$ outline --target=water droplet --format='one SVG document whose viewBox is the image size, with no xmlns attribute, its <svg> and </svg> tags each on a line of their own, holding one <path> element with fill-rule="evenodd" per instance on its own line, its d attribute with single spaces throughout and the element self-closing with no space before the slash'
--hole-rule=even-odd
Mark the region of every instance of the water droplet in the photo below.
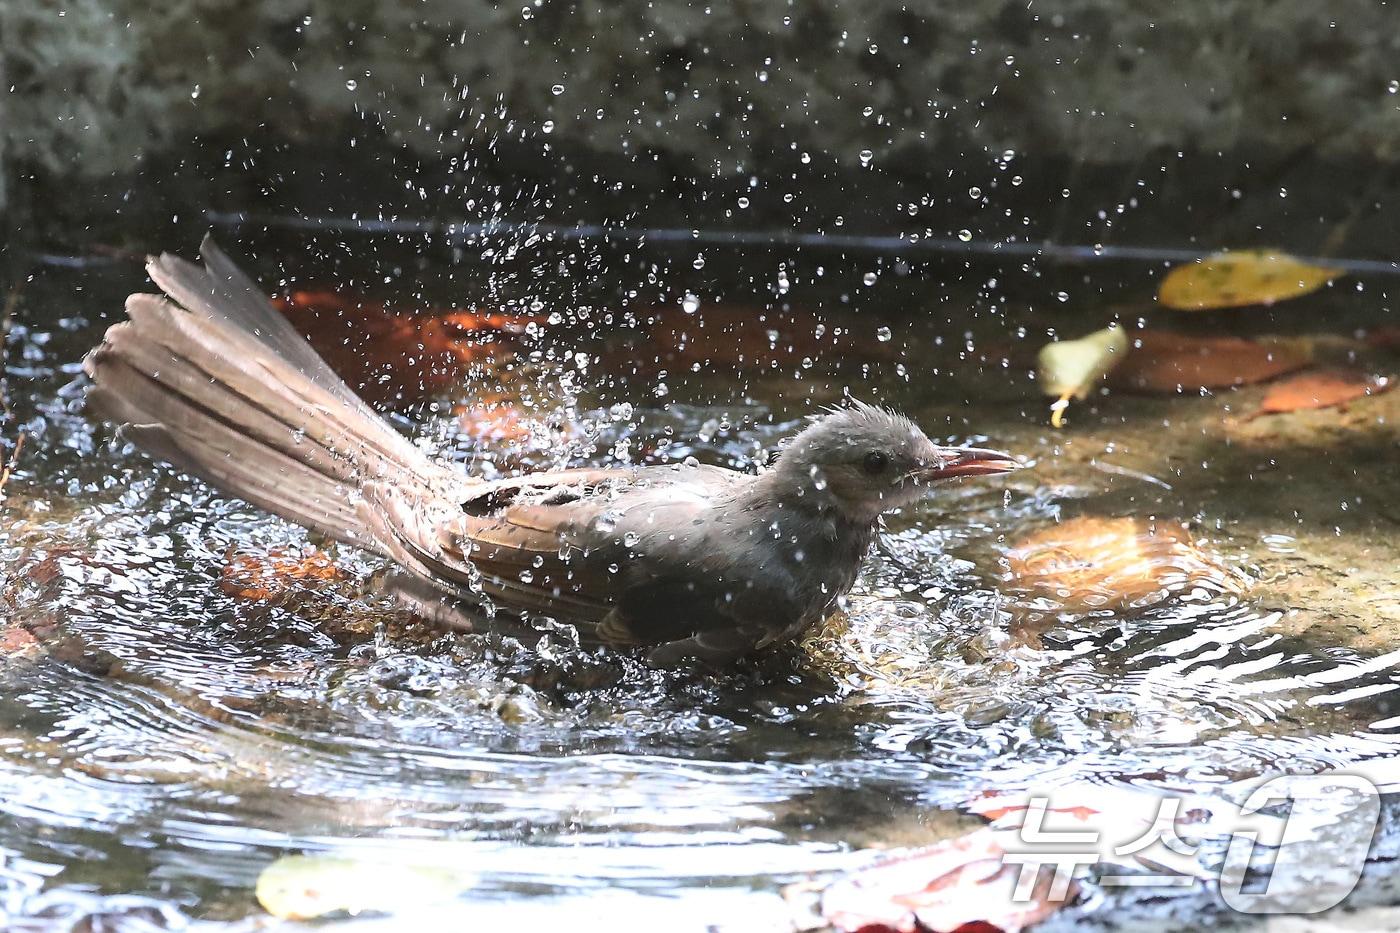
<svg viewBox="0 0 1400 933">
<path fill-rule="evenodd" d="M 1011 184 L 1014 186 L 1020 186 L 1023 182 L 1023 177 L 1019 175 L 1016 175 L 1011 178 Z"/>
<path fill-rule="evenodd" d="M 345 82 L 345 86 L 347 90 L 351 91 L 355 91 L 357 88 L 357 81 L 353 79 L 350 79 Z"/>
<path fill-rule="evenodd" d="M 623 540 L 624 545 L 630 548 L 637 546 L 641 539 L 640 534 L 634 531 L 624 533 Z"/>
<path fill-rule="evenodd" d="M 1392 94 L 1400 93 L 1400 80 L 1391 80 L 1388 85 L 1388 92 Z"/>
<path fill-rule="evenodd" d="M 556 84 L 551 87 L 551 92 L 554 96 L 558 96 L 564 94 L 565 87 L 561 84 Z"/>
<path fill-rule="evenodd" d="M 519 578 L 521 582 L 528 584 L 532 582 L 534 578 L 533 573 L 529 570 L 522 570 L 519 574 Z"/>
<path fill-rule="evenodd" d="M 546 120 L 541 126 L 541 132 L 545 134 L 551 134 L 556 125 L 553 120 Z"/>
<path fill-rule="evenodd" d="M 968 193 L 970 198 L 977 199 L 982 196 L 982 190 L 978 187 L 974 186 L 969 188 Z"/>
<path fill-rule="evenodd" d="M 878 277 L 876 272 L 868 272 L 863 275 L 862 281 L 866 286 L 870 286 L 874 285 Z"/>
<path fill-rule="evenodd" d="M 972 231 L 965 229 L 958 231 L 957 238 L 964 243 L 969 242 L 973 239 Z"/>
<path fill-rule="evenodd" d="M 864 149 L 859 154 L 859 158 L 863 166 L 868 166 L 873 159 L 874 155 L 873 151 L 869 149 Z"/>
<path fill-rule="evenodd" d="M 698 255 L 692 264 L 694 269 L 699 270 L 703 269 L 705 266 L 705 260 L 703 255 Z"/>
<path fill-rule="evenodd" d="M 892 338 L 892 331 L 890 327 L 886 326 L 882 326 L 876 331 L 877 340 L 881 342 L 889 342 Z"/>
<path fill-rule="evenodd" d="M 614 510 L 608 510 L 599 515 L 595 523 L 595 528 L 600 532 L 605 533 L 609 533 L 615 530 L 617 523 L 620 518 L 620 514 Z"/>
<path fill-rule="evenodd" d="M 190 95 L 191 99 L 196 99 L 200 96 L 201 90 L 201 86 L 197 83 L 192 90 Z"/>
<path fill-rule="evenodd" d="M 1070 297 L 1068 293 L 1063 291 L 1058 291 L 1056 295 L 1057 300 L 1063 303 L 1068 301 Z"/>
<path fill-rule="evenodd" d="M 683 298 L 681 302 L 682 310 L 687 314 L 695 314 L 699 309 L 701 302 L 698 296 L 688 293 Z"/>
<path fill-rule="evenodd" d="M 749 198 L 741 196 L 737 200 L 737 204 L 739 208 L 743 209 L 747 208 L 750 204 Z"/>
</svg>

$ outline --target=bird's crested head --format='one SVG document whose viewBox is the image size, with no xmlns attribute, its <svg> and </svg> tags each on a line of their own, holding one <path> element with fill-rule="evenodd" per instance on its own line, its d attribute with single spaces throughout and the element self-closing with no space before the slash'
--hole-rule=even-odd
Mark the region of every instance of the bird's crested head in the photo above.
<svg viewBox="0 0 1400 933">
<path fill-rule="evenodd" d="M 828 411 L 790 441 L 778 458 L 773 481 L 812 501 L 837 508 L 846 518 L 862 523 L 875 521 L 882 513 L 908 504 L 925 495 L 930 485 L 940 480 L 1005 473 L 1022 465 L 1006 453 L 978 448 L 940 446 L 932 442 L 918 426 L 905 416 L 859 401 Z"/>
</svg>

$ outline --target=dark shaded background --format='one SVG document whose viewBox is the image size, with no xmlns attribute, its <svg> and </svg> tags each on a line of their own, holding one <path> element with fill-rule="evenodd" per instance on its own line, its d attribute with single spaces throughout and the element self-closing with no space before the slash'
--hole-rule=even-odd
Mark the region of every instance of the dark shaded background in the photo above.
<svg viewBox="0 0 1400 933">
<path fill-rule="evenodd" d="M 1394 240 L 1395 141 L 1400 122 L 1400 10 L 1372 1 L 1247 0 L 1185 4 L 1116 0 L 730 3 L 431 0 L 421 3 L 327 0 L 182 0 L 157 6 L 135 0 L 80 0 L 62 5 L 15 0 L 0 6 L 0 157 L 6 242 L 58 253 L 191 242 L 206 225 L 205 210 L 313 218 L 534 222 L 916 237 L 958 249 L 986 249 L 1001 240 L 1178 248 L 1271 245 L 1303 253 L 1389 258 Z"/>
</svg>

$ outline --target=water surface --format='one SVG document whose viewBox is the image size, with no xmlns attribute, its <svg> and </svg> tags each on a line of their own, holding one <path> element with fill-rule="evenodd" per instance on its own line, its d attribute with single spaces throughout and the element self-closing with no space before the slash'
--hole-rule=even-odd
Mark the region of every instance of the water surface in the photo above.
<svg viewBox="0 0 1400 933">
<path fill-rule="evenodd" d="M 467 384 L 395 405 L 398 426 L 482 474 L 553 464 L 699 459 L 751 470 L 810 413 L 850 392 L 904 408 L 937 437 L 996 444 L 1027 456 L 1034 467 L 1007 479 L 955 485 L 892 518 L 844 612 L 802 647 L 721 675 L 654 670 L 629 655 L 578 645 L 567 630 L 440 632 L 395 601 L 382 562 L 346 548 L 331 552 L 342 579 L 298 588 L 274 604 L 240 598 L 220 583 L 233 556 L 302 553 L 306 533 L 150 460 L 83 415 L 78 361 L 143 280 L 134 265 L 36 271 L 14 318 L 6 389 L 27 445 L 6 499 L 0 573 L 8 636 L 0 667 L 0 913 L 33 927 L 98 912 L 116 924 L 244 924 L 260 913 L 251 892 L 259 871 L 279 855 L 312 851 L 472 870 L 469 893 L 431 916 L 562 922 L 586 895 L 618 921 L 770 928 L 786 914 L 777 893 L 785 883 L 869 863 L 868 848 L 922 844 L 977 825 L 961 808 L 981 791 L 1082 781 L 1202 790 L 1262 773 L 1344 767 L 1395 752 L 1393 628 L 1384 593 L 1348 591 L 1339 562 L 1363 579 L 1389 579 L 1396 555 L 1388 520 L 1363 507 L 1327 512 L 1320 489 L 1387 486 L 1386 459 L 1355 454 L 1395 441 L 1372 415 L 1342 447 L 1281 455 L 1222 441 L 1215 427 L 1239 398 L 1107 399 L 1076 409 L 1070 430 L 1051 432 L 1025 360 L 1045 338 L 1055 298 L 1003 299 L 976 274 L 872 278 L 854 261 L 749 257 L 697 284 L 620 256 L 580 293 L 501 266 L 482 276 L 439 259 L 386 274 L 379 296 L 422 307 L 483 303 L 547 319 L 519 341 L 509 370 L 482 363 Z M 1107 530 L 1107 555 L 1138 547 L 1111 586 L 1087 583 L 1056 560 L 1057 533 L 1082 543 L 1085 528 Z M 453 406 L 483 396 L 519 405 L 534 434 L 488 441 L 460 427 Z M 326 279 L 335 269 L 307 270 L 255 265 L 264 281 Z M 1262 458 L 1289 480 L 1271 487 L 1250 466 Z"/>
</svg>

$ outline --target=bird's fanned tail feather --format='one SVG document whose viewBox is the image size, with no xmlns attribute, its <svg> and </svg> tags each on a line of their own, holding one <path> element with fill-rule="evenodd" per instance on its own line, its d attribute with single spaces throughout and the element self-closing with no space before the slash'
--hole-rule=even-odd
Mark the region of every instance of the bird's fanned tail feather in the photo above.
<svg viewBox="0 0 1400 933">
<path fill-rule="evenodd" d="M 365 547 L 403 561 L 403 546 L 384 537 L 385 526 L 360 491 L 369 483 L 389 483 L 398 495 L 433 499 L 465 480 L 435 464 L 385 422 L 347 387 L 245 275 L 207 237 L 202 247 L 203 268 L 168 255 L 151 258 L 147 271 L 173 301 L 154 295 L 133 295 L 128 301 L 129 321 L 110 328 L 103 343 L 88 356 L 83 366 L 94 383 L 87 402 L 100 415 L 121 425 L 130 439 L 151 452 L 237 496 L 340 541 Z M 415 530 L 399 528 L 395 539 Z"/>
</svg>

